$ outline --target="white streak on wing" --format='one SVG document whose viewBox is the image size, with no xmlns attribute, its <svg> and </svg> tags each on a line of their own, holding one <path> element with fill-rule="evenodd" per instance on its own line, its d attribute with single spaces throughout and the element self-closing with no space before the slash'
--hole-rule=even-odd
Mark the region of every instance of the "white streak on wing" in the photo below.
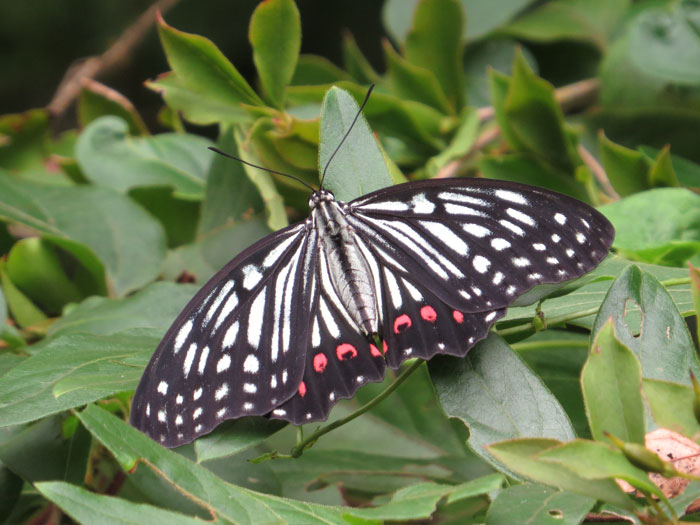
<svg viewBox="0 0 700 525">
<path fill-rule="evenodd" d="M 203 391 L 204 390 L 200 387 L 193 392 L 193 400 L 196 401 L 201 398 Z"/>
<path fill-rule="evenodd" d="M 198 419 L 201 414 L 202 414 L 203 410 L 201 407 L 197 407 L 194 411 L 192 417 L 193 421 L 194 420 Z"/>
<path fill-rule="evenodd" d="M 384 272 L 387 283 L 389 289 L 390 295 L 394 308 L 398 310 L 402 305 L 402 298 L 398 284 L 395 277 L 393 273 L 386 268 L 384 268 Z"/>
<path fill-rule="evenodd" d="M 580 218 L 581 221 L 587 229 L 590 229 L 590 224 L 584 218 Z"/>
<path fill-rule="evenodd" d="M 288 275 L 284 293 L 283 327 L 282 334 L 282 348 L 284 354 L 289 350 L 291 341 L 291 333 L 292 301 L 294 296 L 295 276 L 297 275 L 301 259 L 303 244 L 299 247 L 293 258 L 293 264 Z"/>
<path fill-rule="evenodd" d="M 282 255 L 292 242 L 298 239 L 298 235 L 294 234 L 296 235 L 291 235 L 272 250 L 268 254 L 265 258 L 262 263 L 263 268 L 267 269 L 274 265 Z"/>
<path fill-rule="evenodd" d="M 263 276 L 263 275 L 255 265 L 250 264 L 242 268 L 242 272 L 244 276 L 242 285 L 246 290 L 250 290 L 259 283 Z"/>
<path fill-rule="evenodd" d="M 257 348 L 259 345 L 262 332 L 262 328 L 265 311 L 266 296 L 267 292 L 267 287 L 264 287 L 258 294 L 253 301 L 250 308 L 247 331 L 247 339 L 249 343 L 253 348 Z"/>
<path fill-rule="evenodd" d="M 462 224 L 464 231 L 478 238 L 482 238 L 491 234 L 490 230 L 480 225 L 470 223 Z"/>
<path fill-rule="evenodd" d="M 197 311 L 199 313 L 201 313 L 206 307 L 208 303 L 216 292 L 216 291 L 215 287 L 208 295 L 205 299 L 200 305 Z"/>
<path fill-rule="evenodd" d="M 540 251 L 545 251 L 546 249 L 546 245 L 542 243 L 533 243 L 532 246 L 535 250 Z"/>
<path fill-rule="evenodd" d="M 314 320 L 312 332 L 312 347 L 317 348 L 320 346 L 321 342 L 320 329 L 318 321 L 318 317 L 314 317 Z"/>
<path fill-rule="evenodd" d="M 402 278 L 401 279 L 402 283 L 406 289 L 407 289 L 413 300 L 418 302 L 423 300 L 423 296 L 418 289 L 417 289 L 409 282 Z"/>
<path fill-rule="evenodd" d="M 205 326 L 210 322 L 219 306 L 231 290 L 234 284 L 233 280 L 228 280 L 217 295 L 211 306 L 208 308 L 207 313 L 203 322 L 203 326 Z"/>
<path fill-rule="evenodd" d="M 223 356 L 218 360 L 217 365 L 217 373 L 220 373 L 226 371 L 230 366 L 231 362 L 231 358 L 229 354 L 223 354 Z"/>
<path fill-rule="evenodd" d="M 396 269 L 404 272 L 408 272 L 403 266 L 384 250 L 376 246 L 374 247 L 380 255 L 384 261 Z"/>
<path fill-rule="evenodd" d="M 525 257 L 516 257 L 512 259 L 512 263 L 517 267 L 525 267 L 529 265 L 530 265 L 530 260 Z"/>
<path fill-rule="evenodd" d="M 197 348 L 197 343 L 192 343 L 189 348 L 185 356 L 183 364 L 183 371 L 185 378 L 188 376 L 190 370 L 196 354 Z"/>
<path fill-rule="evenodd" d="M 215 401 L 219 401 L 228 395 L 229 389 L 227 384 L 223 383 L 215 392 Z"/>
<path fill-rule="evenodd" d="M 321 316 L 328 331 L 332 337 L 336 338 L 336 339 L 340 337 L 340 330 L 334 319 L 332 314 L 330 310 L 323 297 L 321 297 L 319 301 L 320 311 Z"/>
<path fill-rule="evenodd" d="M 455 204 L 449 203 L 445 203 L 444 206 L 446 212 L 450 215 L 461 215 L 482 216 L 480 217 L 487 216 L 483 212 L 466 206 Z"/>
<path fill-rule="evenodd" d="M 208 346 L 205 346 L 201 353 L 198 365 L 198 372 L 200 376 L 203 375 L 206 366 L 209 353 L 210 350 Z"/>
<path fill-rule="evenodd" d="M 430 233 L 459 255 L 465 256 L 469 253 L 469 248 L 467 244 L 448 227 L 441 223 L 429 221 L 420 221 L 420 224 Z"/>
<path fill-rule="evenodd" d="M 500 220 L 499 223 L 506 228 L 516 234 L 520 236 L 524 236 L 525 235 L 525 231 L 523 229 L 507 220 Z"/>
<path fill-rule="evenodd" d="M 495 195 L 502 200 L 504 200 L 518 204 L 529 205 L 529 203 L 525 197 L 521 194 L 507 190 L 499 189 L 495 191 Z"/>
<path fill-rule="evenodd" d="M 490 206 L 490 203 L 481 199 L 458 193 L 450 192 L 442 192 L 438 194 L 438 198 L 442 200 L 478 205 L 488 207 Z"/>
<path fill-rule="evenodd" d="M 181 327 L 177 334 L 175 338 L 174 345 L 174 353 L 177 354 L 185 342 L 187 338 L 193 327 L 193 319 L 188 319 L 186 323 Z"/>
<path fill-rule="evenodd" d="M 411 201 L 412 207 L 414 213 L 424 214 L 428 214 L 432 213 L 435 209 L 436 205 L 432 202 L 427 199 L 425 193 L 421 193 L 414 196 Z"/>
<path fill-rule="evenodd" d="M 239 322 L 233 322 L 226 332 L 223 339 L 222 345 L 223 349 L 227 349 L 231 347 L 235 342 L 238 333 L 239 327 Z"/>
<path fill-rule="evenodd" d="M 536 224 L 535 220 L 530 216 L 518 210 L 509 207 L 506 211 L 507 214 L 514 219 L 520 222 L 534 227 Z"/>
<path fill-rule="evenodd" d="M 392 212 L 409 211 L 409 206 L 407 203 L 398 201 L 385 201 L 383 202 L 378 202 L 367 204 L 361 206 L 362 211 L 380 211 Z"/>
<path fill-rule="evenodd" d="M 279 272 L 275 282 L 274 296 L 273 319 L 272 330 L 270 347 L 271 351 L 271 361 L 276 363 L 280 347 L 280 324 L 282 323 L 283 309 L 283 305 L 286 281 L 293 261 L 289 261 Z"/>
<path fill-rule="evenodd" d="M 215 331 L 231 313 L 238 304 L 238 298 L 236 293 L 232 292 L 226 301 L 220 313 L 217 318 L 214 328 Z"/>
</svg>

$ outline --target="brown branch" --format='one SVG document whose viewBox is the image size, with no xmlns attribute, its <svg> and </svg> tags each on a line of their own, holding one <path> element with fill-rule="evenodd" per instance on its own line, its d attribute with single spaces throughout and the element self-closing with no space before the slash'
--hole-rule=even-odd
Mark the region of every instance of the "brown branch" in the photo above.
<svg viewBox="0 0 700 525">
<path fill-rule="evenodd" d="M 174 6 L 180 0 L 158 0 L 139 16 L 134 23 L 127 27 L 111 47 L 99 56 L 93 56 L 71 65 L 64 76 L 47 108 L 50 114 L 54 116 L 59 116 L 65 112 L 80 92 L 83 79 L 91 79 L 113 69 L 127 61 L 135 47 L 141 42 L 152 25 L 158 12 L 165 12 Z"/>
<path fill-rule="evenodd" d="M 583 162 L 587 165 L 602 187 L 605 192 L 611 200 L 619 200 L 620 196 L 616 191 L 611 184 L 603 167 L 598 161 L 582 144 L 578 144 L 577 151 Z"/>
</svg>

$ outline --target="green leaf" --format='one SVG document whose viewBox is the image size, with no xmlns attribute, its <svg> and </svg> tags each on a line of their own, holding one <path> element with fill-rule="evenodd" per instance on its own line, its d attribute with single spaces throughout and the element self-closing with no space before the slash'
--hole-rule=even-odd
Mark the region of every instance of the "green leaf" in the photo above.
<svg viewBox="0 0 700 525">
<path fill-rule="evenodd" d="M 182 276 L 192 277 L 198 284 L 203 284 L 235 256 L 258 240 L 270 234 L 271 230 L 266 219 L 259 214 L 243 222 L 224 225 L 202 236 L 194 243 L 181 246 L 174 250 L 169 251 L 163 266 L 162 276 L 167 279 L 175 281 Z"/>
<path fill-rule="evenodd" d="M 15 425 L 31 421 L 94 401 L 115 393 L 134 389 L 148 359 L 159 342 L 160 336 L 149 333 L 134 334 L 132 329 L 128 334 L 115 334 L 107 338 L 100 335 L 72 334 L 50 340 L 41 345 L 41 351 L 23 361 L 0 378 L 0 390 L 4 393 L 0 403 L 0 426 Z"/>
<path fill-rule="evenodd" d="M 517 151 L 526 152 L 547 161 L 567 173 L 571 173 L 573 168 L 573 152 L 564 128 L 564 120 L 562 110 L 556 100 L 553 86 L 535 74 L 529 66 L 522 53 L 517 52 L 513 67 L 513 75 L 508 85 L 507 94 L 501 103 L 495 96 L 494 104 L 497 120 L 510 146 Z M 499 75 L 492 73 L 492 79 L 498 82 Z M 496 86 L 492 82 L 492 92 Z"/>
<path fill-rule="evenodd" d="M 562 444 L 558 441 L 546 439 L 519 439 L 512 441 L 507 441 L 490 445 L 488 451 L 509 468 L 530 479 L 571 492 L 614 504 L 624 509 L 635 510 L 635 504 L 619 487 L 612 479 L 594 480 L 589 480 L 582 477 L 560 464 L 553 462 L 540 460 L 538 455 Z"/>
<path fill-rule="evenodd" d="M 286 421 L 269 419 L 262 417 L 247 417 L 239 419 L 226 421 L 218 427 L 215 431 L 196 440 L 194 444 L 195 452 L 199 463 L 219 458 L 233 455 L 246 450 L 261 443 L 266 439 L 287 425 Z"/>
<path fill-rule="evenodd" d="M 537 459 L 558 464 L 587 480 L 597 480 L 606 479 L 610 481 L 617 479 L 623 479 L 637 488 L 650 492 L 663 499 L 663 493 L 649 478 L 646 472 L 632 465 L 620 450 L 602 442 L 582 440 L 577 440 L 550 448 L 537 454 Z"/>
<path fill-rule="evenodd" d="M 126 197 L 104 188 L 83 186 L 71 188 L 48 187 L 20 181 L 0 172 L 0 220 L 23 225 L 40 233 L 43 237 L 68 250 L 96 274 L 94 255 L 98 257 L 106 268 L 111 287 L 116 295 L 123 295 L 148 283 L 158 275 L 165 252 L 165 240 L 162 228 L 148 213 Z M 93 257 L 86 253 L 85 246 L 93 252 Z M 72 206 L 66 207 L 65 202 L 70 202 Z"/>
<path fill-rule="evenodd" d="M 694 436 L 700 433 L 700 425 L 694 415 L 693 409 L 694 393 L 691 387 L 671 382 L 652 379 L 643 379 L 643 393 L 657 427 L 668 429 L 686 436 Z"/>
<path fill-rule="evenodd" d="M 134 187 L 128 193 L 129 197 L 136 202 L 158 220 L 164 229 L 168 247 L 175 247 L 194 241 L 197 227 L 200 218 L 201 206 L 199 202 L 187 199 L 174 197 L 173 187 L 169 186 L 152 186 L 148 187 Z"/>
<path fill-rule="evenodd" d="M 614 326 L 611 320 L 604 324 L 595 336 L 588 359 L 582 370 L 581 382 L 587 414 L 593 438 L 599 441 L 605 440 L 605 431 L 626 442 L 644 444 L 645 427 L 644 422 L 644 411 L 641 394 L 641 368 L 634 354 L 616 338 Z"/>
<path fill-rule="evenodd" d="M 339 201 L 349 201 L 368 193 L 392 185 L 392 181 L 374 137 L 363 115 L 360 114 L 351 132 L 329 164 L 329 159 L 338 146 L 358 113 L 359 108 L 350 94 L 340 88 L 334 87 L 329 90 L 324 99 L 322 111 L 321 138 L 319 149 L 319 164 L 326 173 L 323 186 L 332 192 Z"/>
<path fill-rule="evenodd" d="M 120 93 L 92 79 L 84 78 L 82 82 L 82 88 L 78 100 L 78 115 L 80 126 L 84 128 L 93 121 L 103 116 L 108 115 L 116 116 L 127 122 L 130 135 L 149 134 L 146 125 L 136 109 L 130 101 Z"/>
<path fill-rule="evenodd" d="M 465 111 L 458 128 L 449 145 L 440 153 L 430 159 L 426 165 L 426 170 L 429 176 L 434 176 L 451 161 L 464 157 L 469 153 L 477 137 L 480 125 L 480 120 L 477 111 L 470 109 Z"/>
<path fill-rule="evenodd" d="M 210 141 L 199 136 L 187 134 L 164 133 L 153 137 L 129 137 L 128 132 L 128 123 L 118 117 L 106 116 L 93 121 L 81 134 L 76 146 L 76 157 L 83 172 L 88 179 L 95 184 L 109 187 L 124 193 L 131 188 L 146 186 L 168 186 L 173 188 L 175 197 L 202 199 L 206 182 L 206 174 L 214 154 L 206 148 L 213 145 Z"/>
<path fill-rule="evenodd" d="M 46 320 L 47 316 L 42 312 L 40 308 L 31 301 L 11 280 L 7 274 L 4 261 L 0 261 L 0 281 L 4 294 L 7 299 L 7 305 L 14 321 L 21 327 L 31 326 Z"/>
<path fill-rule="evenodd" d="M 247 113 L 240 104 L 265 105 L 236 69 L 210 40 L 197 35 L 191 35 L 168 26 L 160 17 L 158 24 L 160 38 L 173 74 L 148 86 L 162 91 L 167 103 L 174 108 L 182 111 L 187 118 L 198 124 L 209 124 L 223 121 L 232 122 L 244 122 L 250 120 Z"/>
<path fill-rule="evenodd" d="M 300 55 L 292 78 L 289 85 L 306 85 L 331 84 L 343 80 L 347 81 L 352 80 L 352 76 L 329 60 L 324 57 L 316 55 Z"/>
<path fill-rule="evenodd" d="M 512 523 L 515 515 L 521 522 L 551 525 L 557 524 L 568 525 L 576 525 L 582 522 L 595 503 L 592 498 L 558 490 L 543 485 L 526 483 L 528 484 L 511 486 L 500 492 L 491 505 L 487 514 L 486 525 L 507 525 Z"/>
<path fill-rule="evenodd" d="M 166 523 L 175 525 L 188 524 L 201 524 L 202 520 L 141 503 L 134 503 L 122 498 L 98 494 L 72 484 L 59 481 L 43 482 L 35 484 L 36 489 L 46 498 L 64 511 L 69 516 L 80 523 L 99 523 L 111 525 L 127 525 L 137 523 Z"/>
<path fill-rule="evenodd" d="M 72 308 L 48 328 L 47 337 L 55 338 L 69 334 L 90 334 L 106 336 L 141 328 L 152 329 L 155 336 L 164 335 L 166 330 L 198 289 L 198 286 L 165 282 L 154 282 L 135 293 L 123 299 L 112 299 L 100 297 L 90 297 Z"/>
<path fill-rule="evenodd" d="M 458 0 L 421 0 L 416 8 L 411 29 L 406 36 L 405 47 L 405 57 L 407 61 L 434 73 L 452 108 L 457 111 L 461 110 L 464 102 L 462 59 L 464 47 L 462 36 L 464 17 L 462 6 Z"/>
<path fill-rule="evenodd" d="M 7 318 L 7 307 L 4 295 L 1 287 L 0 289 L 0 328 L 4 325 Z M 2 280 L 0 278 L 0 284 L 2 284 Z"/>
<path fill-rule="evenodd" d="M 282 109 L 284 104 L 284 90 L 291 80 L 294 74 L 301 45 L 301 23 L 299 13 L 293 0 L 268 0 L 258 4 L 251 17 L 249 31 L 249 40 L 253 49 L 253 57 L 264 92 L 275 107 Z"/>
<path fill-rule="evenodd" d="M 613 246 L 626 257 L 656 264 L 682 265 L 691 257 L 700 252 L 700 196 L 683 188 L 661 188 L 634 194 L 614 203 L 603 206 L 599 209 L 615 225 L 616 235 Z"/>
<path fill-rule="evenodd" d="M 550 437 L 565 440 L 573 439 L 574 431 L 566 414 L 556 399 L 501 338 L 492 333 L 486 340 L 481 342 L 463 359 L 440 356 L 429 361 L 429 369 L 441 404 L 447 416 L 460 418 L 470 430 L 469 445 L 479 455 L 493 465 L 494 461 L 485 448 L 489 443 L 516 437 Z"/>
<path fill-rule="evenodd" d="M 671 159 L 670 150 L 670 146 L 665 146 L 659 153 L 657 157 L 651 166 L 649 173 L 649 179 L 651 187 L 662 187 L 667 186 L 676 187 L 681 186 L 674 171 Z"/>
<path fill-rule="evenodd" d="M 601 48 L 605 48 L 611 35 L 630 6 L 630 0 L 559 0 L 546 3 L 530 11 L 504 27 L 499 31 L 517 38 L 539 42 L 552 42 L 560 40 L 578 40 L 587 41 Z"/>
<path fill-rule="evenodd" d="M 387 64 L 387 77 L 393 93 L 404 99 L 413 100 L 429 105 L 442 112 L 448 114 L 454 111 L 447 99 L 434 73 L 429 69 L 412 64 L 397 53 L 389 42 L 385 40 L 383 44 L 384 54 Z"/>
<path fill-rule="evenodd" d="M 643 377 L 689 384 L 688 370 L 692 370 L 696 376 L 700 376 L 700 367 L 688 329 L 666 289 L 651 275 L 632 264 L 614 281 L 598 311 L 593 331 L 596 334 L 612 316 L 618 340 L 634 352 L 641 364 Z M 629 317 L 629 311 L 641 310 L 641 319 Z"/>
<path fill-rule="evenodd" d="M 642 153 L 615 143 L 608 139 L 601 129 L 598 135 L 602 165 L 612 185 L 619 195 L 623 197 L 649 189 L 649 164 Z"/>
<path fill-rule="evenodd" d="M 207 176 L 206 194 L 202 206 L 201 216 L 198 227 L 198 233 L 200 237 L 218 228 L 244 220 L 252 214 L 259 214 L 263 208 L 263 203 L 257 188 L 246 174 L 243 164 L 216 154 L 211 164 Z M 238 150 L 234 137 L 233 129 L 229 127 L 221 132 L 217 145 L 222 151 L 236 154 Z"/>
<path fill-rule="evenodd" d="M 671 154 L 671 165 L 680 185 L 694 189 L 700 187 L 700 166 L 694 162 L 685 159 L 677 155 Z M 647 146 L 639 146 L 638 150 L 645 155 L 650 162 L 657 158 L 661 150 Z"/>
<path fill-rule="evenodd" d="M 79 416 L 86 428 L 110 451 L 125 470 L 131 470 L 139 463 L 145 463 L 140 468 L 152 468 L 185 496 L 201 503 L 218 520 L 247 524 L 285 521 L 295 523 L 321 524 L 342 523 L 341 510 L 312 503 L 306 503 L 250 491 L 225 482 L 203 467 L 174 452 L 161 447 L 145 435 L 105 411 L 90 404 Z"/>
<path fill-rule="evenodd" d="M 356 41 L 351 33 L 348 31 L 343 33 L 343 55 L 345 68 L 352 78 L 359 84 L 370 84 L 379 82 L 380 78 L 358 46 Z"/>
</svg>

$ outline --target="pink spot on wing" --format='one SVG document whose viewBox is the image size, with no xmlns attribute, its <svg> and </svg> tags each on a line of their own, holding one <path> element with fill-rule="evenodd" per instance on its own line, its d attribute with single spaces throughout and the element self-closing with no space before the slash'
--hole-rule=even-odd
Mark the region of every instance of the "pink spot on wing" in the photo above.
<svg viewBox="0 0 700 525">
<path fill-rule="evenodd" d="M 370 348 L 371 354 L 373 357 L 380 357 L 383 355 L 382 354 L 378 348 L 373 344 L 370 344 Z"/>
<path fill-rule="evenodd" d="M 413 324 L 410 318 L 407 314 L 403 314 L 395 319 L 394 324 L 394 332 L 397 334 L 404 331 L 409 328 Z"/>
<path fill-rule="evenodd" d="M 453 317 L 455 321 L 459 324 L 463 323 L 464 319 L 464 315 L 460 312 L 456 310 L 454 311 L 453 312 Z"/>
<path fill-rule="evenodd" d="M 338 360 L 342 361 L 346 359 L 351 359 L 357 356 L 357 352 L 356 348 L 352 345 L 347 343 L 342 343 L 336 348 L 336 353 Z"/>
<path fill-rule="evenodd" d="M 431 322 L 435 322 L 437 316 L 436 312 L 432 306 L 426 305 L 421 308 L 420 313 L 421 317 L 426 321 Z"/>
<path fill-rule="evenodd" d="M 313 367 L 316 372 L 321 373 L 325 370 L 328 361 L 326 356 L 322 353 L 319 353 L 314 356 L 313 361 Z"/>
<path fill-rule="evenodd" d="M 307 389 L 304 381 L 302 381 L 299 386 L 298 388 L 298 392 L 299 394 L 302 398 L 305 396 Z"/>
</svg>

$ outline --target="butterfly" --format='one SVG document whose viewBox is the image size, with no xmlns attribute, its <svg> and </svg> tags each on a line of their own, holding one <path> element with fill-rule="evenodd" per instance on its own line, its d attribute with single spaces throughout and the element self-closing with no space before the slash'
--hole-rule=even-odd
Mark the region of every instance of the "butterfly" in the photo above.
<svg viewBox="0 0 700 525">
<path fill-rule="evenodd" d="M 351 397 L 364 383 L 382 380 L 387 366 L 395 370 L 408 358 L 429 359 L 438 353 L 462 357 L 481 339 L 515 299 L 538 284 L 566 281 L 588 273 L 606 257 L 614 237 L 613 227 L 605 217 L 590 206 L 562 194 L 516 183 L 475 178 L 415 181 L 385 188 L 346 203 L 322 188 L 309 199 L 310 217 L 264 238 L 238 255 L 203 286 L 173 323 L 156 350 L 135 392 L 130 423 L 167 447 L 179 446 L 213 430 L 223 420 L 261 414 L 299 424 L 325 420 L 337 400 Z"/>
</svg>

